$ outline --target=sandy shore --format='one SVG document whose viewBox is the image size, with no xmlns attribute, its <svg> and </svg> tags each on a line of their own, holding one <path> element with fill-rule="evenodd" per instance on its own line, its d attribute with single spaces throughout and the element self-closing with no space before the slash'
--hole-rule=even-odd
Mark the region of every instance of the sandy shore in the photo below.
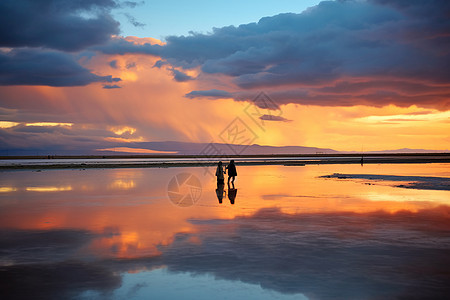
<svg viewBox="0 0 450 300">
<path fill-rule="evenodd" d="M 99 168 L 159 168 L 182 167 L 206 167 L 215 166 L 218 160 L 226 161 L 230 159 L 235 159 L 237 165 L 245 166 L 254 165 L 271 165 L 300 166 L 314 164 L 362 164 L 380 164 L 415 163 L 419 164 L 426 163 L 450 163 L 450 153 L 421 154 L 376 154 L 368 155 L 354 154 L 316 155 L 252 155 L 242 156 L 232 155 L 225 157 L 215 157 L 184 155 L 172 156 L 78 156 L 58 156 L 51 159 L 44 157 L 4 157 L 0 158 L 0 170 L 53 169 L 76 169 Z M 179 159 L 185 159 L 185 161 L 169 160 L 174 158 Z M 144 160 L 146 159 L 153 159 L 152 161 Z"/>
</svg>

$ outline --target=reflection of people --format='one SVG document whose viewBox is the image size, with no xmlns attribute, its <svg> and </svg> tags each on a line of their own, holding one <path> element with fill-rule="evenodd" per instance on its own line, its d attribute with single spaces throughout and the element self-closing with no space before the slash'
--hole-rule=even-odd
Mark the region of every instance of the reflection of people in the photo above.
<svg viewBox="0 0 450 300">
<path fill-rule="evenodd" d="M 234 204 L 235 203 L 235 199 L 237 194 L 237 189 L 234 188 L 230 189 L 229 187 L 228 192 L 228 199 L 229 199 L 231 204 Z"/>
<path fill-rule="evenodd" d="M 235 165 L 234 160 L 231 160 L 229 164 L 226 168 L 227 170 L 228 168 L 228 188 L 230 188 L 230 178 L 232 181 L 233 190 L 235 188 L 234 184 L 235 178 L 235 176 L 237 176 L 236 166 Z"/>
<path fill-rule="evenodd" d="M 223 169 L 222 162 L 220 161 L 219 160 L 215 175 L 217 177 L 217 181 L 218 185 L 219 183 L 224 184 L 224 177 L 225 171 Z"/>
<path fill-rule="evenodd" d="M 223 197 L 224 193 L 224 184 L 223 182 L 221 183 L 218 182 L 217 185 L 216 194 L 220 205 L 221 204 L 222 204 Z"/>
</svg>

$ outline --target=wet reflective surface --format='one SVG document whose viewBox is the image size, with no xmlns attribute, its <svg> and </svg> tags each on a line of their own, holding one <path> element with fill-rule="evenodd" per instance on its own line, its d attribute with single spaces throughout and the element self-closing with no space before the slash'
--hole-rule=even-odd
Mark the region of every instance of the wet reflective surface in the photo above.
<svg viewBox="0 0 450 300">
<path fill-rule="evenodd" d="M 78 299 L 174 299 L 244 298 L 250 299 L 375 299 L 422 298 L 446 299 L 450 292 L 450 191 L 441 188 L 450 176 L 450 167 L 445 164 L 403 164 L 386 165 L 237 166 L 236 190 L 218 186 L 215 179 L 207 175 L 204 168 L 54 170 L 44 171 L 16 171 L 0 172 L 0 270 L 1 294 L 9 298 L 32 298 L 37 295 L 49 299 L 73 298 Z M 427 189 L 417 189 L 406 180 L 417 177 L 427 180 Z M 325 176 L 335 174 L 364 174 L 350 179 Z M 431 177 L 440 177 L 440 189 L 433 189 Z M 394 175 L 403 177 L 386 177 L 369 175 Z"/>
</svg>

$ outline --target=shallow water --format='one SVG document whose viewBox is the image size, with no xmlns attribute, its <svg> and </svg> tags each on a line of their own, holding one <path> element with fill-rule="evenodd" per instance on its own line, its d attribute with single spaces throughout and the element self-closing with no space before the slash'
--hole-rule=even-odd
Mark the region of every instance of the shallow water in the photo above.
<svg viewBox="0 0 450 300">
<path fill-rule="evenodd" d="M 407 297 L 444 299 L 450 292 L 450 211 L 450 191 L 396 187 L 400 181 L 376 180 L 323 178 L 319 177 L 336 173 L 450 178 L 449 164 L 406 164 L 388 165 L 239 166 L 235 190 L 216 191 L 216 183 L 204 167 L 157 169 L 103 169 L 0 172 L 0 293 L 8 298 L 40 298 L 119 299 L 209 299 L 213 297 L 219 299 L 393 299 Z M 224 196 L 221 204 L 216 194 Z M 228 198 L 235 194 L 234 201 Z"/>
</svg>

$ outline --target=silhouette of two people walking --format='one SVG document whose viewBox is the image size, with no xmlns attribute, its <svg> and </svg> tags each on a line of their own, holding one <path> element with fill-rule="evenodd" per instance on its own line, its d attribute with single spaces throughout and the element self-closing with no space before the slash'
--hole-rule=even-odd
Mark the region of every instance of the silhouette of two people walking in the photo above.
<svg viewBox="0 0 450 300">
<path fill-rule="evenodd" d="M 217 185 L 216 193 L 220 204 L 222 202 L 224 191 L 224 174 L 226 174 L 226 170 L 228 170 L 228 179 L 227 183 L 228 187 L 228 197 L 231 204 L 234 204 L 237 193 L 237 189 L 235 189 L 234 181 L 237 174 L 236 167 L 234 161 L 235 160 L 231 160 L 229 164 L 225 167 L 224 171 L 223 165 L 220 160 L 216 169 Z M 232 188 L 230 188 L 230 179 L 231 181 Z"/>
</svg>

